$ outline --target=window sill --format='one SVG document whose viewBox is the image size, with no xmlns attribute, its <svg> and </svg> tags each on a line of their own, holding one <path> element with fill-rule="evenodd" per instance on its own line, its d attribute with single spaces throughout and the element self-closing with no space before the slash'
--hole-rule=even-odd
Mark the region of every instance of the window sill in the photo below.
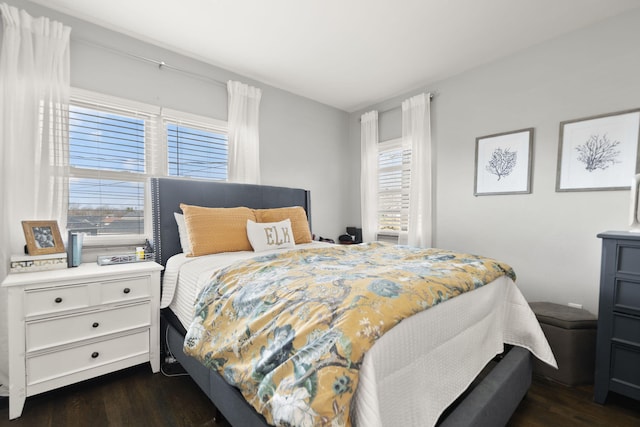
<svg viewBox="0 0 640 427">
<path fill-rule="evenodd" d="M 112 236 L 85 236 L 83 240 L 83 247 L 90 248 L 107 248 L 127 246 L 137 246 L 144 245 L 146 241 L 145 235 L 114 235 Z"/>
</svg>

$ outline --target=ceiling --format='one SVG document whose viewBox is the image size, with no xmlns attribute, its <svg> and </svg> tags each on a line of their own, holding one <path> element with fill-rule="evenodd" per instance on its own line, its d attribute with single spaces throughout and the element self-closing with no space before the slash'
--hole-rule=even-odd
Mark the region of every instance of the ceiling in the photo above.
<svg viewBox="0 0 640 427">
<path fill-rule="evenodd" d="M 352 112 L 389 98 L 421 88 L 433 90 L 432 83 L 574 30 L 640 6 L 640 0 L 133 0 L 31 0 L 36 3 L 184 54 L 239 74 L 346 111 Z"/>
</svg>

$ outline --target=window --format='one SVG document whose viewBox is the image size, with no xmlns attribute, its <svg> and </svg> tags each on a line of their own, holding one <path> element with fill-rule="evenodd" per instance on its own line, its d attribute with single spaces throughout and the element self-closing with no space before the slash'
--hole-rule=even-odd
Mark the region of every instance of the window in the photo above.
<svg viewBox="0 0 640 427">
<path fill-rule="evenodd" d="M 179 112 L 90 93 L 74 89 L 69 112 L 69 199 L 67 229 L 84 232 L 91 236 L 150 235 L 150 210 L 144 209 L 151 202 L 146 199 L 146 181 L 151 176 L 176 176 L 225 181 L 227 177 L 227 144 L 226 123 Z"/>
<path fill-rule="evenodd" d="M 170 176 L 199 178 L 223 181 L 227 180 L 227 135 L 220 132 L 216 132 L 193 125 L 189 127 L 169 120 L 166 123 L 166 128 L 168 147 L 168 171 Z"/>
<path fill-rule="evenodd" d="M 378 238 L 384 240 L 384 236 L 398 236 L 401 231 L 407 231 L 408 221 L 411 153 L 410 148 L 403 146 L 401 138 L 379 143 L 378 166 Z"/>
</svg>

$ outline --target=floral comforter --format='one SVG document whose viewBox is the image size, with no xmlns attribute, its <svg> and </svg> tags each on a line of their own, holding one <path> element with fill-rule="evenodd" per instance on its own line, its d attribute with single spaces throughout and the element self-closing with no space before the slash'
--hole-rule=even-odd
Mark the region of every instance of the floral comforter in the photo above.
<svg viewBox="0 0 640 427">
<path fill-rule="evenodd" d="M 196 317 L 188 329 L 184 350 L 207 366 L 218 371 L 231 384 L 238 388 L 246 399 L 271 424 L 278 426 L 350 426 L 350 400 L 358 384 L 358 372 L 366 352 L 380 336 L 407 317 L 460 294 L 482 286 L 503 275 L 516 279 L 513 270 L 507 265 L 488 258 L 435 249 L 420 249 L 374 243 L 358 245 L 296 250 L 256 257 L 234 264 L 215 273 L 201 293 L 196 304 Z"/>
</svg>

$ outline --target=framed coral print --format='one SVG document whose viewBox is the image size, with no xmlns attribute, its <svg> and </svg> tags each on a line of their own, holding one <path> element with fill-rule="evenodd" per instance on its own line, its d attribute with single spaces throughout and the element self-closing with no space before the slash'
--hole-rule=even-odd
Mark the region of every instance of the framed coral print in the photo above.
<svg viewBox="0 0 640 427">
<path fill-rule="evenodd" d="M 475 169 L 475 189 L 474 193 L 476 196 L 487 195 L 526 194 L 531 192 L 531 175 L 533 140 L 533 127 L 520 130 L 490 135 L 476 138 Z"/>
<path fill-rule="evenodd" d="M 561 122 L 560 127 L 556 188 L 557 192 L 568 191 L 623 190 L 629 189 L 634 176 L 640 169 L 639 145 L 640 141 L 640 109 L 636 109 Z"/>
<path fill-rule="evenodd" d="M 56 221 L 22 221 L 22 225 L 25 236 L 28 251 L 29 255 L 39 255 L 65 252 L 65 248 L 59 230 L 58 225 Z"/>
</svg>

